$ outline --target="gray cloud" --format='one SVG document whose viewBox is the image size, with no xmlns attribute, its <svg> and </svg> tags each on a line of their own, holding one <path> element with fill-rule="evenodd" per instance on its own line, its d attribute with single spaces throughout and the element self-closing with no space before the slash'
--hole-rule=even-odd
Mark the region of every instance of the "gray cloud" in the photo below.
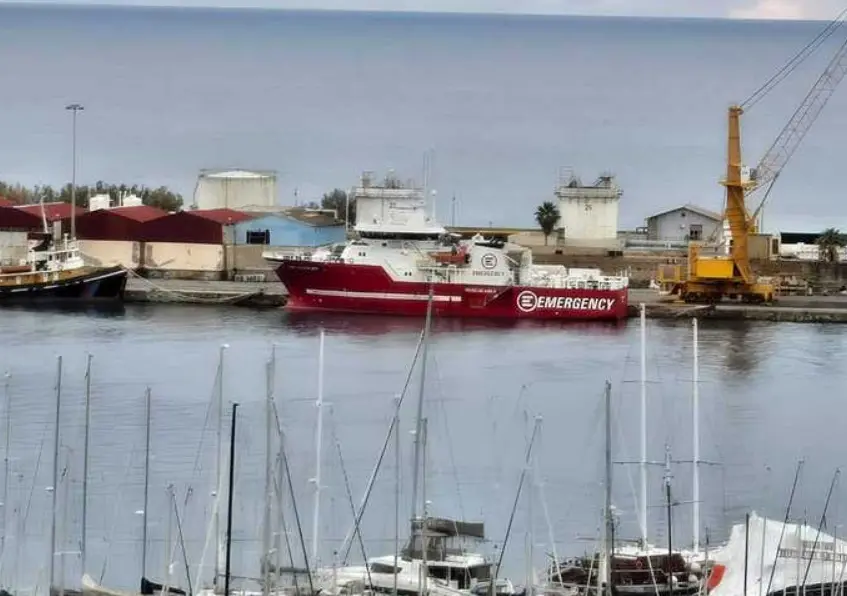
<svg viewBox="0 0 847 596">
<path fill-rule="evenodd" d="M 843 8 L 843 0 L 67 0 L 71 2 L 90 4 L 103 3 L 151 5 L 205 6 L 356 10 L 398 10 L 456 12 L 476 12 L 621 16 L 734 18 L 831 19 Z M 37 0 L 45 2 L 62 2 L 65 0 Z"/>
</svg>

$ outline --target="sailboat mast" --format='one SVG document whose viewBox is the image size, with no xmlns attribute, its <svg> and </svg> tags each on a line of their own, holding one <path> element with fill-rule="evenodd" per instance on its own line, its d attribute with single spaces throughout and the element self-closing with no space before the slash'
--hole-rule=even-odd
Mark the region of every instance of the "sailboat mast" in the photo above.
<svg viewBox="0 0 847 596">
<path fill-rule="evenodd" d="M 667 572 L 668 590 L 670 596 L 674 596 L 673 555 L 673 546 L 672 539 L 673 535 L 672 518 L 671 481 L 671 463 L 669 446 L 666 446 L 665 473 L 665 481 L 666 503 L 668 536 L 667 534 L 668 551 Z"/>
<path fill-rule="evenodd" d="M 314 483 L 315 484 L 312 529 L 312 549 L 311 558 L 313 565 L 317 566 L 319 534 L 320 501 L 321 483 L 321 478 L 323 418 L 323 399 L 324 359 L 324 348 L 325 332 L 321 328 L 319 336 L 318 386 L 318 393 L 316 402 L 317 412 L 316 451 L 316 463 Z"/>
<path fill-rule="evenodd" d="M 420 594 L 424 596 L 428 594 L 427 582 L 428 578 L 427 541 L 427 518 L 426 483 L 427 419 L 423 418 L 421 422 L 421 439 L 423 464 L 422 477 L 422 519 L 421 528 L 422 560 L 422 576 Z"/>
<path fill-rule="evenodd" d="M 82 493 L 81 544 L 80 542 L 81 558 L 81 566 L 84 574 L 87 569 L 86 559 L 87 549 L 87 505 L 88 483 L 89 457 L 90 433 L 90 410 L 91 388 L 91 371 L 92 355 L 88 353 L 85 377 L 85 410 L 84 433 L 83 466 Z"/>
<path fill-rule="evenodd" d="M 605 433 L 605 533 L 604 548 L 603 552 L 605 573 L 605 596 L 612 596 L 612 558 L 614 550 L 614 521 L 612 511 L 612 441 L 611 408 L 611 383 L 607 380 L 605 386 L 605 406 L 606 412 Z"/>
<path fill-rule="evenodd" d="M 10 383 L 11 375 L 7 372 L 4 377 L 5 431 L 4 465 L 3 504 L 3 526 L 2 537 L 0 537 L 0 569 L 5 561 L 5 553 L 6 537 L 8 533 L 7 527 L 9 506 L 8 499 L 8 486 L 10 474 L 10 456 L 11 434 L 11 400 Z"/>
<path fill-rule="evenodd" d="M 142 540 L 141 581 L 143 583 L 146 576 L 148 520 L 149 482 L 150 443 L 151 431 L 151 388 L 147 387 L 145 395 L 146 414 L 145 421 L 145 457 L 144 480 L 144 498 L 142 514 L 143 519 Z"/>
<path fill-rule="evenodd" d="M 228 348 L 228 344 L 222 344 L 219 353 L 217 400 L 217 442 L 216 465 L 216 493 L 214 513 L 215 555 L 214 575 L 213 584 L 217 587 L 220 571 L 221 536 L 220 527 L 220 498 L 223 487 L 222 467 L 223 461 L 223 414 L 224 392 L 224 351 Z"/>
<path fill-rule="evenodd" d="M 399 404 L 400 398 L 398 397 L 395 409 L 393 429 L 395 441 L 395 462 L 394 495 L 395 504 L 394 521 L 394 566 L 392 596 L 398 596 L 398 580 L 396 571 L 398 563 L 400 548 L 399 528 L 400 520 L 400 473 L 401 465 L 399 415 Z"/>
<path fill-rule="evenodd" d="M 693 529 L 693 549 L 695 554 L 699 553 L 700 535 L 700 489 L 699 466 L 700 462 L 699 393 L 699 345 L 698 320 L 695 316 L 692 320 L 693 340 L 693 365 L 692 388 L 692 411 L 693 469 Z"/>
<path fill-rule="evenodd" d="M 642 542 L 642 546 L 646 548 L 647 544 L 647 419 L 646 362 L 646 306 L 642 302 L 639 306 L 640 312 L 640 341 L 641 345 L 640 374 L 640 396 L 641 400 L 640 423 L 640 488 L 639 511 L 639 520 Z"/>
<path fill-rule="evenodd" d="M 272 459 L 273 401 L 273 358 L 266 363 L 266 430 L 265 453 L 265 504 L 263 528 L 263 539 L 262 592 L 263 596 L 268 596 L 270 592 L 270 574 L 269 570 L 270 560 L 271 529 L 272 475 Z"/>
<path fill-rule="evenodd" d="M 412 511 L 411 518 L 414 522 L 417 514 L 417 499 L 421 454 L 421 435 L 422 429 L 423 407 L 425 392 L 425 384 L 428 355 L 429 338 L 431 325 L 433 301 L 433 284 L 429 285 L 429 296 L 426 314 L 422 347 L 422 356 L 420 382 L 417 407 L 415 439 L 414 446 L 414 456 L 412 486 Z"/>
<path fill-rule="evenodd" d="M 239 403 L 233 403 L 230 440 L 229 482 L 228 493 L 227 523 L 226 542 L 225 565 L 224 590 L 224 596 L 230 596 L 231 561 L 232 526 L 233 518 L 233 504 L 235 461 L 235 449 L 237 410 Z"/>
<path fill-rule="evenodd" d="M 535 460 L 533 455 L 527 463 L 528 472 L 532 478 L 527 489 L 527 505 L 526 512 L 527 516 L 526 541 L 525 571 L 526 575 L 525 582 L 526 586 L 525 591 L 526 596 L 534 596 L 533 565 L 534 554 L 533 549 L 533 510 L 534 486 L 537 480 L 535 473 Z M 535 417 L 534 426 L 531 432 L 527 425 L 527 449 L 529 452 L 529 443 L 535 435 L 540 433 L 541 423 L 541 417 Z"/>
<path fill-rule="evenodd" d="M 57 370 L 54 431 L 52 483 L 52 500 L 51 517 L 48 592 L 54 587 L 55 571 L 56 537 L 56 527 L 57 507 L 58 475 L 59 429 L 61 410 L 62 361 L 62 356 L 57 356 Z"/>
</svg>

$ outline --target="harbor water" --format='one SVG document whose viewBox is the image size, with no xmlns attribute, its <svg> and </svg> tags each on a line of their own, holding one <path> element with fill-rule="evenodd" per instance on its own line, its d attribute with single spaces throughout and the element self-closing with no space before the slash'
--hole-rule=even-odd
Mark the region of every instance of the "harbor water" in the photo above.
<svg viewBox="0 0 847 596">
<path fill-rule="evenodd" d="M 233 530 L 233 573 L 258 575 L 265 474 L 265 362 L 276 352 L 276 397 L 307 551 L 311 552 L 319 330 L 325 329 L 324 421 L 319 542 L 320 563 L 329 565 L 353 521 L 342 472 L 346 471 L 357 505 L 387 432 L 396 396 L 402 391 L 421 331 L 422 320 L 364 316 L 291 316 L 282 312 L 168 305 L 130 305 L 115 311 L 42 312 L 5 309 L 0 334 L 0 365 L 10 373 L 10 475 L 0 567 L 1 582 L 28 587 L 46 584 L 57 355 L 63 358 L 58 549 L 57 566 L 72 587 L 80 578 L 81 494 L 86 353 L 92 353 L 87 572 L 113 587 L 134 587 L 140 574 L 142 525 L 146 386 L 152 392 L 148 577 L 163 578 L 168 538 L 176 534 L 167 501 L 167 486 L 173 484 L 194 577 L 206 542 L 215 486 L 216 422 L 215 411 L 216 372 L 221 345 L 225 344 L 223 386 L 226 413 L 234 400 L 240 403 Z M 424 393 L 424 414 L 428 421 L 426 497 L 431 514 L 484 521 L 492 550 L 502 549 L 534 417 L 542 416 L 542 429 L 504 556 L 504 573 L 522 583 L 529 509 L 531 513 L 534 566 L 543 567 L 552 536 L 559 556 L 594 549 L 602 527 L 604 381 L 613 386 L 614 460 L 627 463 L 639 459 L 640 337 L 637 319 L 619 326 L 559 324 L 485 324 L 466 321 L 435 321 Z M 833 470 L 844 461 L 839 439 L 847 413 L 844 397 L 847 326 L 703 321 L 700 326 L 700 394 L 702 503 L 703 526 L 714 544 L 751 509 L 781 519 L 798 459 L 807 458 L 793 513 L 816 525 Z M 675 545 L 691 541 L 692 330 L 690 320 L 647 321 L 648 459 L 661 464 L 668 445 L 673 463 Z M 395 456 L 392 440 L 361 527 L 368 557 L 393 552 Z M 416 368 L 401 411 L 401 521 L 409 518 L 415 414 L 420 376 Z M 622 538 L 637 537 L 638 466 L 616 464 L 614 493 Z M 666 532 L 661 465 L 649 465 L 650 540 L 664 544 Z M 289 494 L 284 495 L 295 564 L 303 564 Z M 839 488 L 828 518 L 837 526 L 844 494 Z M 212 571 L 214 547 L 205 556 L 205 578 Z M 361 549 L 354 544 L 350 561 L 361 560 Z M 173 577 L 184 577 L 180 558 Z"/>
</svg>

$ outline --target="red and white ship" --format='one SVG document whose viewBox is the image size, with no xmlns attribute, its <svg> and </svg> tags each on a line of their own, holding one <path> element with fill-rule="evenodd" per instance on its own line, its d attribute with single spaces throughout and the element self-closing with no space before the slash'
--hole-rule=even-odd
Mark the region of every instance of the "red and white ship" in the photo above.
<svg viewBox="0 0 847 596">
<path fill-rule="evenodd" d="M 357 221 L 355 229 L 359 237 L 345 244 L 317 250 L 310 254 L 265 253 L 265 259 L 275 264 L 277 275 L 289 292 L 287 308 L 293 310 L 314 310 L 425 316 L 431 287 L 434 316 L 445 316 L 517 319 L 569 319 L 618 320 L 628 316 L 628 277 L 603 275 L 598 269 L 568 269 L 562 266 L 533 265 L 531 250 L 514 244 L 484 239 L 481 235 L 463 241 L 427 217 L 425 196 L 420 190 L 372 187 L 363 179 L 363 186 L 356 191 Z"/>
</svg>

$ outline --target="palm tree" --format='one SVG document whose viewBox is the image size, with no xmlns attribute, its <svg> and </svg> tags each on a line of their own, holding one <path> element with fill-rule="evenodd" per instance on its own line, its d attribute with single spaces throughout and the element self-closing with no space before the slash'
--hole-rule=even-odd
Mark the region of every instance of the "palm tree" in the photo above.
<svg viewBox="0 0 847 596">
<path fill-rule="evenodd" d="M 847 245 L 847 238 L 836 228 L 828 228 L 821 233 L 816 242 L 819 248 L 819 256 L 820 260 L 830 263 L 837 262 L 839 259 L 838 251 Z"/>
<path fill-rule="evenodd" d="M 535 219 L 544 234 L 545 246 L 548 242 L 548 238 L 554 230 L 560 218 L 560 214 L 556 205 L 550 201 L 544 201 L 536 210 L 535 215 Z"/>
</svg>

